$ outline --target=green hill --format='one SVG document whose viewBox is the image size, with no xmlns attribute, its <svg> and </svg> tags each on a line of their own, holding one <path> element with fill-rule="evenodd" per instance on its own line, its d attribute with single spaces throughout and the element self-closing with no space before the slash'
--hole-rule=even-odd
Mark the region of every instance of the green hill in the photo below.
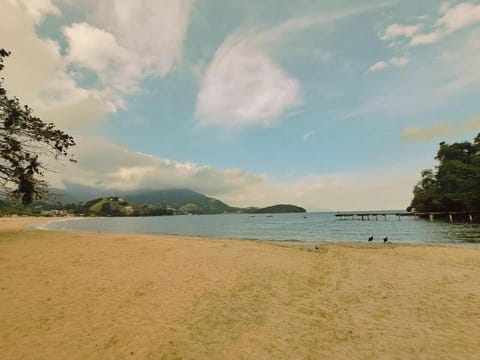
<svg viewBox="0 0 480 360">
<path fill-rule="evenodd" d="M 55 191 L 67 210 L 79 214 L 99 216 L 134 216 L 176 214 L 211 214 L 234 213 L 273 213 L 306 212 L 303 208 L 292 205 L 276 205 L 261 209 L 253 207 L 241 208 L 231 206 L 219 200 L 188 189 L 151 190 L 145 189 L 127 192 L 110 189 L 97 189 L 68 183 L 65 189 Z"/>
<path fill-rule="evenodd" d="M 172 214 L 172 212 L 161 208 L 149 205 L 132 203 L 118 197 L 109 197 L 105 198 L 101 198 L 90 201 L 82 205 L 79 210 L 84 212 L 85 214 L 97 216 L 143 216 L 166 215 Z"/>
<path fill-rule="evenodd" d="M 183 189 L 172 189 L 170 190 L 146 190 L 130 193 L 125 195 L 125 199 L 132 202 L 152 205 L 162 207 L 166 209 L 176 209 L 186 213 L 200 214 L 215 214 L 227 212 L 235 212 L 236 209 L 216 199 L 208 197 L 204 195 L 191 190 Z"/>
</svg>

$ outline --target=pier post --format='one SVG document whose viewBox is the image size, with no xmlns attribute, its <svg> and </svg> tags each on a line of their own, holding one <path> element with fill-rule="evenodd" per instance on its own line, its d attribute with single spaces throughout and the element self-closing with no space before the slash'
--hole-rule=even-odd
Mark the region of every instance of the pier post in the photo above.
<svg viewBox="0 0 480 360">
<path fill-rule="evenodd" d="M 388 220 L 387 219 L 387 218 L 386 214 L 382 215 L 384 216 L 384 221 Z"/>
<path fill-rule="evenodd" d="M 432 223 L 434 219 L 434 216 L 431 212 L 429 215 L 429 218 Z"/>
<path fill-rule="evenodd" d="M 471 214 L 469 214 L 469 220 L 471 224 L 473 222 L 473 218 Z"/>
<path fill-rule="evenodd" d="M 452 224 L 453 222 L 453 215 L 451 214 L 449 214 L 449 219 Z"/>
<path fill-rule="evenodd" d="M 397 215 L 398 221 L 400 221 L 400 215 Z"/>
</svg>

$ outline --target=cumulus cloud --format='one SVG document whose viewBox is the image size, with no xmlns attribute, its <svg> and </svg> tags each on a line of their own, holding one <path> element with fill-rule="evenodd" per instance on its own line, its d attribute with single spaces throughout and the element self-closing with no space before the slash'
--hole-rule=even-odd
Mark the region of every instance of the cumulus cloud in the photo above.
<svg viewBox="0 0 480 360">
<path fill-rule="evenodd" d="M 22 102 L 28 104 L 34 109 L 36 114 L 46 121 L 53 122 L 64 129 L 74 129 L 104 118 L 105 113 L 103 104 L 94 90 L 83 89 L 77 86 L 74 80 L 68 71 L 68 64 L 61 55 L 59 45 L 55 42 L 47 38 L 40 38 L 36 33 L 35 27 L 42 17 L 50 13 L 57 13 L 50 1 L 8 1 L 0 2 L 0 13 L 2 13 L 2 20 L 0 24 L 0 44 L 13 53 L 7 61 L 4 73 L 6 87 L 10 94 L 19 97 Z"/>
<path fill-rule="evenodd" d="M 251 173 L 237 169 L 221 169 L 190 163 L 182 163 L 150 155 L 132 151 L 124 146 L 110 143 L 99 137 L 78 137 L 79 146 L 75 148 L 78 165 L 62 164 L 46 159 L 49 166 L 57 172 L 48 174 L 48 179 L 52 186 L 58 188 L 69 187 L 73 184 L 93 187 L 99 191 L 119 192 L 138 189 L 154 189 L 188 188 L 217 198 L 234 206 L 264 206 L 280 203 L 298 204 L 312 211 L 326 209 L 343 210 L 392 209 L 405 208 L 411 195 L 412 186 L 416 181 L 417 173 L 416 169 L 382 169 L 365 173 L 360 173 L 321 175 L 315 174 L 291 181 L 278 181 L 265 175 Z"/>
<path fill-rule="evenodd" d="M 406 25 L 396 24 L 389 25 L 381 38 L 384 40 L 393 40 L 402 37 L 408 39 L 408 44 L 412 46 L 427 45 L 435 43 L 452 33 L 480 22 L 480 4 L 476 4 L 472 2 L 461 2 L 454 6 L 447 2 L 443 2 L 439 9 L 440 16 L 436 19 L 430 32 L 420 32 L 421 29 L 427 27 L 427 24 Z"/>
<path fill-rule="evenodd" d="M 301 102 L 300 84 L 277 64 L 272 58 L 268 51 L 269 46 L 283 39 L 291 33 L 316 25 L 333 21 L 373 9 L 376 6 L 367 6 L 335 13 L 307 16 L 290 19 L 271 28 L 249 32 L 238 32 L 228 36 L 218 49 L 206 70 L 197 100 L 196 115 L 200 124 L 204 125 L 213 124 L 231 127 L 237 127 L 250 124 L 265 124 L 277 120 L 287 111 Z"/>
<path fill-rule="evenodd" d="M 406 142 L 428 142 L 437 139 L 443 139 L 456 136 L 475 131 L 480 131 L 480 116 L 476 116 L 464 121 L 459 124 L 446 123 L 438 123 L 428 128 L 422 127 L 410 127 L 403 130 L 402 140 Z"/>
<path fill-rule="evenodd" d="M 163 76 L 172 70 L 181 57 L 184 38 L 188 27 L 189 13 L 194 0 L 129 0 L 121 1 L 107 0 L 99 2 L 88 0 L 79 1 L 61 0 L 8 0 L 0 2 L 2 18 L 0 25 L 0 40 L 4 48 L 13 51 L 4 73 L 9 93 L 17 96 L 35 110 L 35 114 L 67 130 L 84 130 L 106 118 L 107 114 L 126 107 L 125 97 L 138 91 L 140 81 L 149 76 Z M 47 15 L 62 15 L 56 4 L 80 7 L 96 14 L 81 22 L 67 25 L 62 29 L 67 43 L 67 52 L 65 56 L 61 53 L 59 44 L 49 38 L 37 36 L 36 28 Z M 79 69 L 87 69 L 97 76 L 98 82 L 94 88 L 81 88 L 75 75 Z"/>
<path fill-rule="evenodd" d="M 377 62 L 371 66 L 370 65 L 369 71 L 372 72 L 376 72 L 385 69 L 389 66 L 385 61 L 379 61 Z"/>
<path fill-rule="evenodd" d="M 251 123 L 266 122 L 280 117 L 286 110 L 299 102 L 300 86 L 297 80 L 291 77 L 269 58 L 268 54 L 261 48 L 246 41 L 240 41 L 235 37 L 228 38 L 215 55 L 206 72 L 198 98 L 197 107 L 197 115 L 201 124 L 227 124 L 233 126 L 239 126 Z"/>
<path fill-rule="evenodd" d="M 435 32 L 423 34 L 418 34 L 414 36 L 410 39 L 410 45 L 412 46 L 427 45 L 435 43 L 439 41 L 443 36 L 443 35 L 439 30 Z"/>
<path fill-rule="evenodd" d="M 476 4 L 471 2 L 466 2 L 460 3 L 456 6 L 452 6 L 447 2 L 442 5 L 440 10 L 443 15 L 437 20 L 436 25 L 437 27 L 442 28 L 443 27 L 445 32 L 450 33 L 461 29 L 471 25 L 475 23 L 480 22 L 480 4 Z"/>
<path fill-rule="evenodd" d="M 104 30 L 92 26 L 86 23 L 76 23 L 63 29 L 65 36 L 69 44 L 67 59 L 69 63 L 78 66 L 88 69 L 96 73 L 103 87 L 100 93 L 107 104 L 110 111 L 114 111 L 118 108 L 124 108 L 125 104 L 123 99 L 124 95 L 136 92 L 138 89 L 138 82 L 142 76 L 141 69 L 134 64 L 138 56 L 130 53 L 118 45 L 114 36 L 110 33 Z"/>
<path fill-rule="evenodd" d="M 374 64 L 370 67 L 368 71 L 371 72 L 375 72 L 386 69 L 391 66 L 397 67 L 398 68 L 406 66 L 410 61 L 408 57 L 402 56 L 404 57 L 394 57 L 387 61 L 389 62 L 383 61 L 379 61 Z"/>
<path fill-rule="evenodd" d="M 120 1 L 107 0 L 96 3 L 95 14 L 91 20 L 94 24 L 86 22 L 76 23 L 65 27 L 63 31 L 68 43 L 68 59 L 71 64 L 93 71 L 99 79 L 102 85 L 99 93 L 108 105 L 109 111 L 115 111 L 126 107 L 125 96 L 139 91 L 139 81 L 150 76 L 163 76 L 170 72 L 181 57 L 183 44 L 189 21 L 189 14 L 194 0 L 126 0 Z"/>
<path fill-rule="evenodd" d="M 72 150 L 78 164 L 68 164 L 55 162 L 50 159 L 45 159 L 47 166 L 55 171 L 48 174 L 48 180 L 53 187 L 62 188 L 68 183 L 72 183 L 107 190 L 113 189 L 123 191 L 145 188 L 152 189 L 179 188 L 188 188 L 214 196 L 219 196 L 235 191 L 235 189 L 249 187 L 263 181 L 263 175 L 253 175 L 238 169 L 229 169 L 223 170 L 188 162 L 184 163 L 132 151 L 124 146 L 108 142 L 100 137 L 77 137 L 77 146 Z"/>
<path fill-rule="evenodd" d="M 51 0 L 6 0 L 10 5 L 18 9 L 22 10 L 25 14 L 29 15 L 35 24 L 39 24 L 43 20 L 45 16 L 50 14 L 55 15 L 60 15 L 60 10 L 53 4 Z"/>
<path fill-rule="evenodd" d="M 390 40 L 394 39 L 398 37 L 406 37 L 410 38 L 412 37 L 420 31 L 421 27 L 420 25 L 406 25 L 396 24 L 392 24 L 387 27 L 381 39 L 386 40 Z"/>
<path fill-rule="evenodd" d="M 403 67 L 407 65 L 410 61 L 407 57 L 394 57 L 389 60 L 390 64 L 396 67 Z"/>
<path fill-rule="evenodd" d="M 190 14 L 194 0 L 106 0 L 98 2 L 96 21 L 100 26 L 114 35 L 120 45 L 132 54 L 138 55 L 137 63 L 147 76 L 152 75 L 163 76 L 172 70 L 174 66 L 181 58 L 184 41 L 189 24 Z"/>
</svg>

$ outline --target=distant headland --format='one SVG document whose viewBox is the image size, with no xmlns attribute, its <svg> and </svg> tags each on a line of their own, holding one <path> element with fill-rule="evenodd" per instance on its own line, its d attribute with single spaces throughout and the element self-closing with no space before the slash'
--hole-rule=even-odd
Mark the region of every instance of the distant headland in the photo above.
<svg viewBox="0 0 480 360">
<path fill-rule="evenodd" d="M 266 213 L 305 213 L 306 209 L 303 208 L 295 205 L 283 204 L 277 204 L 279 205 L 275 205 L 259 209 L 254 212 L 259 214 Z"/>
<path fill-rule="evenodd" d="M 235 214 L 300 213 L 307 212 L 304 208 L 295 205 L 285 204 L 279 204 L 262 208 L 256 207 L 248 207 L 244 208 L 231 206 L 219 200 L 188 189 L 149 190 L 147 189 L 122 193 L 113 191 L 108 196 L 107 192 L 101 193 L 93 189 L 87 189 L 83 187 L 80 192 L 73 189 L 55 190 L 57 201 L 53 202 L 36 202 L 28 206 L 23 207 L 13 206 L 7 201 L 0 202 L 0 214 L 6 215 L 17 214 L 21 215 L 66 216 L 147 216 L 180 215 L 190 214 L 194 215 L 213 214 Z"/>
</svg>

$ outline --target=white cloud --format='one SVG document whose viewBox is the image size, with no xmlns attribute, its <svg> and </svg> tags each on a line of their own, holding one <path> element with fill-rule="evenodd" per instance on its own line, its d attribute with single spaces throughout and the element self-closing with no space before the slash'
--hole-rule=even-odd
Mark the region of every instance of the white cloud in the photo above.
<svg viewBox="0 0 480 360">
<path fill-rule="evenodd" d="M 409 44 L 412 46 L 425 45 L 427 45 L 435 43 L 439 41 L 443 36 L 443 35 L 439 30 L 435 32 L 423 34 L 418 34 L 412 37 Z"/>
<path fill-rule="evenodd" d="M 390 64 L 396 67 L 403 67 L 407 65 L 410 61 L 407 57 L 393 57 L 395 58 L 391 58 L 389 61 Z"/>
<path fill-rule="evenodd" d="M 427 24 L 406 25 L 397 24 L 393 24 L 387 27 L 384 34 L 381 38 L 384 40 L 394 40 L 400 37 L 408 38 L 409 42 L 407 43 L 411 46 L 427 45 L 435 43 L 452 33 L 480 22 L 480 4 L 476 4 L 471 2 L 463 2 L 453 6 L 448 2 L 443 2 L 439 9 L 440 15 L 434 23 L 432 31 L 428 32 L 420 32 L 421 28 L 427 27 Z"/>
<path fill-rule="evenodd" d="M 69 44 L 68 55 L 68 59 L 70 63 L 75 63 L 90 69 L 100 74 L 112 67 L 116 66 L 116 63 L 128 62 L 130 60 L 128 52 L 117 44 L 116 40 L 112 34 L 104 30 L 96 28 L 86 23 L 76 23 L 64 28 L 63 32 Z"/>
<path fill-rule="evenodd" d="M 410 61 L 408 57 L 402 56 L 404 57 L 394 57 L 387 61 L 389 62 L 383 61 L 379 61 L 372 65 L 368 70 L 370 72 L 377 72 L 388 68 L 392 66 L 399 68 L 402 67 L 406 66 Z"/>
<path fill-rule="evenodd" d="M 194 0 L 125 0 L 121 1 L 107 0 L 96 3 L 95 15 L 92 19 L 94 25 L 86 22 L 78 23 L 65 27 L 63 31 L 68 42 L 68 59 L 72 64 L 86 68 L 94 72 L 101 81 L 102 87 L 99 92 L 111 112 L 126 107 L 125 96 L 139 91 L 139 81 L 150 76 L 162 76 L 170 72 L 181 57 L 183 43 L 188 26 L 190 11 Z"/>
<path fill-rule="evenodd" d="M 189 163 L 181 163 L 155 156 L 134 152 L 120 145 L 109 143 L 98 137 L 78 137 L 78 146 L 74 148 L 78 162 L 76 165 L 66 164 L 62 165 L 47 158 L 48 165 L 58 172 L 48 174 L 48 179 L 52 186 L 62 189 L 65 184 L 74 184 L 97 188 L 97 190 L 124 191 L 146 188 L 151 189 L 188 188 L 222 200 L 233 206 L 265 206 L 280 203 L 291 203 L 306 207 L 309 211 L 326 209 L 345 210 L 402 209 L 407 206 L 411 197 L 412 188 L 417 180 L 417 169 L 399 167 L 361 173 L 320 175 L 314 174 L 288 182 L 275 180 L 261 174 L 256 174 L 237 169 L 221 169 Z"/>
<path fill-rule="evenodd" d="M 299 31 L 312 26 L 333 21 L 373 9 L 379 6 L 367 6 L 335 13 L 307 16 L 290 19 L 274 27 L 254 32 L 238 32 L 227 37 L 216 52 L 205 73 L 197 100 L 196 116 L 200 124 L 205 125 L 212 124 L 230 127 L 238 127 L 250 124 L 267 124 L 273 121 L 277 121 L 287 111 L 300 103 L 300 85 L 297 80 L 290 76 L 273 60 L 268 52 L 268 47 L 274 43 L 280 41 L 293 32 Z"/>
<path fill-rule="evenodd" d="M 5 74 L 7 88 L 10 94 L 18 96 L 22 102 L 31 105 L 37 115 L 66 129 L 87 128 L 106 118 L 107 113 L 126 107 L 125 97 L 139 90 L 139 81 L 150 76 L 162 76 L 168 73 L 180 59 L 185 35 L 188 27 L 189 15 L 193 0 L 164 0 L 118 1 L 108 0 L 99 2 L 91 0 L 74 1 L 66 0 L 5 0 L 0 3 L 2 18 L 0 25 L 0 39 L 2 46 L 13 52 L 7 63 Z M 48 14 L 61 15 L 59 8 L 54 3 L 61 5 L 65 3 L 98 14 L 88 18 L 91 23 L 83 22 L 68 25 L 62 28 L 68 44 L 67 56 L 62 56 L 59 45 L 50 39 L 36 35 L 36 28 Z M 99 78 L 95 89 L 86 89 L 77 85 L 75 74 L 79 68 L 89 69 Z"/>
<path fill-rule="evenodd" d="M 464 2 L 452 7 L 444 5 L 441 9 L 443 16 L 437 20 L 436 25 L 439 28 L 443 28 L 446 33 L 450 33 L 461 29 L 469 26 L 475 23 L 480 22 L 480 4 L 475 4 L 471 2 Z"/>
<path fill-rule="evenodd" d="M 393 83 L 386 89 L 375 90 L 368 95 L 368 100 L 358 108 L 349 112 L 344 118 L 349 119 L 374 113 L 380 114 L 393 113 L 401 114 L 405 119 L 423 112 L 428 112 L 438 108 L 439 104 L 451 102 L 453 96 L 465 96 L 469 98 L 480 85 L 480 41 L 480 29 L 474 31 L 464 39 L 444 48 L 444 52 L 433 59 L 429 57 L 425 59 L 418 58 L 416 62 L 417 66 L 400 78 L 395 79 Z"/>
<path fill-rule="evenodd" d="M 390 40 L 394 39 L 398 37 L 411 37 L 417 33 L 418 33 L 422 26 L 418 25 L 406 25 L 396 24 L 392 24 L 387 27 L 387 28 L 384 33 L 384 34 L 381 38 L 381 39 L 386 40 Z"/>
<path fill-rule="evenodd" d="M 14 7 L 21 10 L 32 18 L 35 24 L 39 24 L 43 20 L 45 16 L 50 14 L 55 15 L 60 15 L 60 10 L 53 4 L 51 0 L 4 0 L 9 4 Z"/>
<path fill-rule="evenodd" d="M 443 139 L 460 135 L 467 133 L 480 131 L 480 115 L 466 120 L 459 124 L 445 123 L 447 122 L 435 124 L 428 128 L 415 126 L 404 129 L 402 135 L 402 140 L 406 142 L 427 142 L 436 139 Z"/>
<path fill-rule="evenodd" d="M 0 40 L 1 46 L 11 51 L 11 55 L 6 61 L 6 68 L 2 74 L 5 78 L 5 83 L 8 93 L 19 97 L 22 103 L 30 105 L 34 110 L 36 115 L 49 122 L 53 122 L 58 126 L 65 129 L 74 129 L 104 118 L 105 111 L 96 91 L 79 88 L 67 70 L 67 64 L 60 52 L 58 44 L 49 39 L 41 38 L 36 34 L 35 27 L 40 17 L 53 11 L 48 1 L 28 2 L 6 1 L 8 2 L 0 2 L 0 11 L 2 18 L 0 25 Z M 30 11 L 26 10 L 25 6 L 20 4 L 28 4 L 32 6 Z"/>
<path fill-rule="evenodd" d="M 387 68 L 390 66 L 384 61 L 379 61 L 369 67 L 369 72 L 376 72 Z"/>
<path fill-rule="evenodd" d="M 251 123 L 266 122 L 280 117 L 286 110 L 299 102 L 300 87 L 298 81 L 292 78 L 270 59 L 263 49 L 248 42 L 231 37 L 227 39 L 215 55 L 206 72 L 198 98 L 197 109 L 197 115 L 201 124 L 227 124 L 231 126 L 239 126 Z"/>
<path fill-rule="evenodd" d="M 189 23 L 189 17 L 194 0 L 104 0 L 98 2 L 96 20 L 100 26 L 113 34 L 120 45 L 131 53 L 138 55 L 139 64 L 146 76 L 153 75 L 163 76 L 172 70 L 175 64 L 180 61 L 184 42 Z"/>
<path fill-rule="evenodd" d="M 117 190 L 124 191 L 145 188 L 154 189 L 177 188 L 187 188 L 205 193 L 212 196 L 219 196 L 233 192 L 237 189 L 256 185 L 265 178 L 261 175 L 253 175 L 238 169 L 230 169 L 222 170 L 206 166 L 202 166 L 192 163 L 182 163 L 132 151 L 124 146 L 110 143 L 99 137 L 76 137 L 77 145 L 72 151 L 78 164 L 60 164 L 50 159 L 44 159 L 49 167 L 56 171 L 48 174 L 48 180 L 53 187 L 63 188 L 64 184 L 71 183 L 108 190 Z"/>
<path fill-rule="evenodd" d="M 118 45 L 113 35 L 106 31 L 92 26 L 86 23 L 76 23 L 62 29 L 69 45 L 67 59 L 70 64 L 88 69 L 95 72 L 103 85 L 103 89 L 99 92 L 107 103 L 109 110 L 114 111 L 118 108 L 125 107 L 123 96 L 138 91 L 138 82 L 142 76 L 141 68 L 136 65 L 137 55 L 130 53 Z"/>
</svg>

